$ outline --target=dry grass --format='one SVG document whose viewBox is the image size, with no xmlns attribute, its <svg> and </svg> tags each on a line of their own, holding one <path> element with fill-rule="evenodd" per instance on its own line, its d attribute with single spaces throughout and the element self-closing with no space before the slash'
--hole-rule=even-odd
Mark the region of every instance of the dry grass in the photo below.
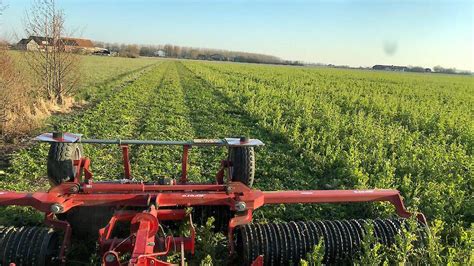
<svg viewBox="0 0 474 266">
<path fill-rule="evenodd" d="M 1 121 L 0 132 L 3 138 L 7 139 L 11 136 L 27 132 L 36 125 L 36 121 L 31 118 L 34 116 L 32 96 L 31 95 L 35 93 L 23 78 L 21 73 L 17 68 L 13 59 L 2 46 L 0 49 L 0 123 Z"/>
<path fill-rule="evenodd" d="M 54 100 L 46 100 L 40 96 L 39 90 L 29 80 L 16 64 L 15 59 L 3 47 L 5 46 L 0 46 L 0 133 L 4 142 L 11 142 L 15 138 L 24 135 L 41 126 L 43 121 L 53 113 L 68 113 L 73 108 L 84 103 L 74 101 L 74 97 L 65 97 L 62 105 L 58 105 Z"/>
</svg>

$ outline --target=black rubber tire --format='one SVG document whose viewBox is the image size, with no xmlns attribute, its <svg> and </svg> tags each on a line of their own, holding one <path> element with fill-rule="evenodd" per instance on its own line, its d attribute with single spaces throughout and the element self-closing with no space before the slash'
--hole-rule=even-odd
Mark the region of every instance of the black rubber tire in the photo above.
<svg viewBox="0 0 474 266">
<path fill-rule="evenodd" d="M 253 147 L 230 147 L 229 150 L 229 159 L 232 163 L 232 181 L 240 182 L 248 186 L 248 187 L 252 187 L 254 181 L 255 171 L 255 155 Z"/>
<path fill-rule="evenodd" d="M 58 185 L 64 182 L 71 181 L 73 180 L 75 173 L 75 168 L 72 161 L 80 159 L 83 153 L 82 145 L 75 143 L 52 143 L 48 154 L 47 163 L 47 172 L 49 180 L 51 181 L 53 185 Z"/>
<path fill-rule="evenodd" d="M 113 208 L 109 207 L 96 206 L 94 207 L 75 207 L 66 213 L 56 215 L 59 219 L 68 221 L 72 228 L 74 238 L 85 239 L 92 237 L 97 237 L 99 228 L 105 227 L 113 214 Z M 76 171 L 72 161 L 80 159 L 83 154 L 83 149 L 81 144 L 73 143 L 52 143 L 48 154 L 47 169 L 48 177 L 53 185 L 60 185 L 62 182 L 73 181 Z"/>
</svg>

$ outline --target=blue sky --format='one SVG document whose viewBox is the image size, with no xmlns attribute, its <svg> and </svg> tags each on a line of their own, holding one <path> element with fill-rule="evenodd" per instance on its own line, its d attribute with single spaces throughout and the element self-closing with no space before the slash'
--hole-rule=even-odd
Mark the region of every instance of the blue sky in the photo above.
<svg viewBox="0 0 474 266">
<path fill-rule="evenodd" d="M 82 37 L 101 41 L 146 44 L 173 44 L 187 46 L 214 48 L 271 54 L 287 59 L 357 66 L 370 66 L 375 64 L 417 65 L 429 67 L 439 65 L 474 71 L 474 1 L 368 1 L 216 1 L 156 1 L 134 0 L 58 0 L 58 5 L 64 9 L 69 27 L 80 29 Z M 0 21 L 1 35 L 6 37 L 13 32 L 22 33 L 22 17 L 32 0 L 2 0 L 8 7 Z"/>
</svg>

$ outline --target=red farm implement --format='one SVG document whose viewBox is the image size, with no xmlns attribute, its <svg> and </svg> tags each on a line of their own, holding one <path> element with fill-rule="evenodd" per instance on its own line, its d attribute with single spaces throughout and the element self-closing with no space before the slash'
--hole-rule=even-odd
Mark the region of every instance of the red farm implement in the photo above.
<svg viewBox="0 0 474 266">
<path fill-rule="evenodd" d="M 403 219 L 413 216 L 405 208 L 398 190 L 383 189 L 353 190 L 262 191 L 251 188 L 255 171 L 255 160 L 254 147 L 264 145 L 260 140 L 243 138 L 230 138 L 219 140 L 163 141 L 82 139 L 80 135 L 65 133 L 46 133 L 37 137 L 38 141 L 47 142 L 51 145 L 48 157 L 48 176 L 53 186 L 48 192 L 22 192 L 0 191 L 0 205 L 30 206 L 45 214 L 45 227 L 0 227 L 0 265 L 36 265 L 67 264 L 67 255 L 72 235 L 95 234 L 98 238 L 99 253 L 102 265 L 171 265 L 165 258 L 173 253 L 181 254 L 181 266 L 185 263 L 186 258 L 195 253 L 196 235 L 193 222 L 215 216 L 218 223 L 215 228 L 227 234 L 229 250 L 229 264 L 244 265 L 286 265 L 299 262 L 320 241 L 324 241 L 324 262 L 329 264 L 348 261 L 359 253 L 362 239 L 366 231 L 366 224 L 372 224 L 377 241 L 389 245 L 395 242 L 395 237 L 406 224 Z M 252 224 L 252 214 L 257 209 L 270 204 L 375 202 L 386 201 L 393 205 L 399 218 L 366 220 L 305 221 L 282 223 Z M 156 182 L 144 182 L 133 179 L 129 159 L 129 145 L 177 145 L 183 147 L 181 176 L 177 178 L 164 178 Z M 114 144 L 120 146 L 123 155 L 124 179 L 111 181 L 95 181 L 89 168 L 90 160 L 82 155 L 82 144 Z M 188 180 L 188 153 L 192 147 L 220 146 L 228 149 L 228 156 L 223 160 L 213 183 L 199 185 Z M 183 224 L 187 229 L 179 236 L 166 235 L 162 229 L 163 224 Z M 424 216 L 417 213 L 419 224 L 426 224 Z"/>
</svg>

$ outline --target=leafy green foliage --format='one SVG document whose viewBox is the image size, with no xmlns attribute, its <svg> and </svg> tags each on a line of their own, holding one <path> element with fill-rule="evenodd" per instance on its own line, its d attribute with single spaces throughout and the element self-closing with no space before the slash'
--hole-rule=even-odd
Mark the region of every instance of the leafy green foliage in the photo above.
<svg viewBox="0 0 474 266">
<path fill-rule="evenodd" d="M 395 247 L 380 247 L 368 238 L 360 264 L 380 264 L 386 262 L 414 262 L 436 264 L 453 263 L 472 264 L 473 235 L 472 230 L 473 217 L 472 186 L 474 182 L 473 155 L 474 145 L 474 85 L 472 77 L 359 71 L 328 69 L 178 61 L 161 61 L 158 65 L 123 72 L 116 66 L 117 78 L 97 78 L 94 88 L 84 89 L 81 96 L 93 100 L 93 107 L 72 115 L 55 117 L 50 122 L 66 131 L 82 133 L 91 138 L 185 139 L 198 138 L 217 138 L 246 135 L 263 140 L 267 146 L 257 150 L 256 187 L 267 190 L 310 189 L 392 188 L 400 190 L 408 206 L 415 207 L 427 215 L 433 229 L 426 245 L 422 250 L 415 248 L 416 232 L 405 231 Z M 256 222 L 295 220 L 389 217 L 393 215 L 393 208 L 387 204 L 281 205 L 263 208 L 255 213 Z M 0 183 L 2 189 L 27 190 L 46 189 L 49 185 L 44 177 L 47 145 L 39 145 L 17 153 Z M 131 147 L 132 173 L 137 179 L 154 180 L 165 175 L 175 178 L 179 176 L 181 148 L 148 147 Z M 92 170 L 96 179 L 113 179 L 122 177 L 120 153 L 117 147 L 85 146 L 85 154 L 92 159 Z M 227 155 L 224 149 L 191 149 L 189 174 L 192 181 L 209 181 L 217 171 L 220 160 Z M 196 263 L 219 265 L 219 254 L 212 250 L 223 239 L 209 233 L 208 225 L 203 232 L 203 244 L 210 244 L 198 256 Z M 306 261 L 317 264 L 321 256 L 312 256 Z"/>
<path fill-rule="evenodd" d="M 307 254 L 306 259 L 306 260 L 301 259 L 300 264 L 302 266 L 319 266 L 323 265 L 324 251 L 324 242 L 323 238 L 320 238 L 318 244 L 313 247 L 313 251 Z"/>
<path fill-rule="evenodd" d="M 197 249 L 195 253 L 195 257 L 193 257 L 191 263 L 196 262 L 200 262 L 201 265 L 223 265 L 227 264 L 226 256 L 221 256 L 228 253 L 227 244 L 227 240 L 225 236 L 221 233 L 215 233 L 213 224 L 215 220 L 214 217 L 210 217 L 205 225 L 197 228 L 196 233 L 196 241 Z"/>
</svg>

